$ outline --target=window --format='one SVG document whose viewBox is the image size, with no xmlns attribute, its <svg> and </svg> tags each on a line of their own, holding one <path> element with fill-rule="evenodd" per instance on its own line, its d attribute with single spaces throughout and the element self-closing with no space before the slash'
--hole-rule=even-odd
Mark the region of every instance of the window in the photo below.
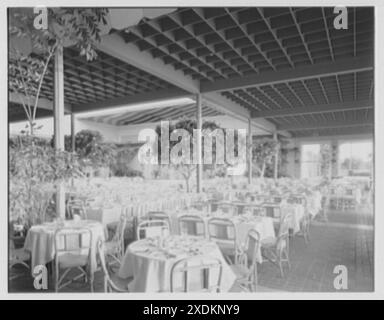
<svg viewBox="0 0 384 320">
<path fill-rule="evenodd" d="M 339 176 L 370 176 L 372 171 L 373 153 L 372 141 L 365 141 L 363 142 L 347 142 L 340 144 L 339 149 L 339 157 L 338 161 L 339 167 Z"/>
<path fill-rule="evenodd" d="M 331 164 L 332 152 L 330 144 L 325 143 L 323 144 L 312 144 L 302 145 L 301 170 L 301 178 L 316 178 L 325 176 L 329 177 L 331 173 Z"/>
</svg>

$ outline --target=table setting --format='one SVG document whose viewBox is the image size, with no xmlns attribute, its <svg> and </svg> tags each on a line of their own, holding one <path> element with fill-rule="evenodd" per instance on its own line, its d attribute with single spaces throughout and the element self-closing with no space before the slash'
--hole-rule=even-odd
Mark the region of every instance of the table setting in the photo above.
<svg viewBox="0 0 384 320">
<path fill-rule="evenodd" d="M 223 263 L 223 278 L 221 291 L 228 291 L 235 280 L 235 276 L 222 255 L 219 248 L 216 243 L 209 240 L 191 236 L 179 235 L 172 235 L 167 237 L 155 238 L 147 238 L 142 240 L 136 241 L 129 245 L 123 258 L 118 274 L 119 278 L 124 278 L 133 277 L 133 281 L 129 282 L 128 289 L 132 292 L 169 292 L 170 276 L 171 269 L 174 263 L 181 259 L 200 255 L 218 258 Z"/>
</svg>

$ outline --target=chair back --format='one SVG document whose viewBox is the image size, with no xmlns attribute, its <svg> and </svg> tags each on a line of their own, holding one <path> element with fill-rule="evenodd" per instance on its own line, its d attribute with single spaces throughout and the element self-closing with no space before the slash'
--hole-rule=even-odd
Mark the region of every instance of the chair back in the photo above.
<svg viewBox="0 0 384 320">
<path fill-rule="evenodd" d="M 83 201 L 79 200 L 72 200 L 68 202 L 67 206 L 70 216 L 70 218 L 73 218 L 75 214 L 81 217 L 81 219 L 87 220 L 87 215 L 85 206 Z"/>
<path fill-rule="evenodd" d="M 266 216 L 273 218 L 281 218 L 281 208 L 279 205 L 272 203 L 265 203 L 261 206 L 265 209 L 265 212 Z"/>
<path fill-rule="evenodd" d="M 245 247 L 245 251 L 247 259 L 248 260 L 246 266 L 248 267 L 250 278 L 251 276 L 252 283 L 257 276 L 256 271 L 257 273 L 257 266 L 258 256 L 260 249 L 261 242 L 260 241 L 260 235 L 256 230 L 252 229 L 248 231 L 248 234 L 246 240 Z M 248 262 L 250 259 L 250 265 Z"/>
<path fill-rule="evenodd" d="M 299 195 L 291 195 L 288 200 L 289 203 L 298 204 L 303 205 L 305 208 L 307 204 L 307 200 L 305 196 Z"/>
<path fill-rule="evenodd" d="M 170 234 L 170 230 L 169 223 L 165 220 L 154 220 L 156 219 L 148 220 L 150 219 L 142 221 L 138 224 L 137 231 L 137 236 L 138 240 L 151 237 L 157 237 L 166 236 Z"/>
<path fill-rule="evenodd" d="M 217 209 L 217 210 L 221 211 L 226 214 L 237 215 L 237 207 L 234 205 L 230 203 L 219 203 Z"/>
<path fill-rule="evenodd" d="M 189 235 L 203 237 L 203 238 L 206 236 L 204 220 L 200 217 L 196 215 L 183 215 L 178 217 L 178 221 L 179 229 L 180 234 L 185 234 Z"/>
<path fill-rule="evenodd" d="M 100 238 L 97 243 L 97 251 L 99 260 L 104 277 L 104 292 L 111 292 L 115 291 L 120 292 L 123 291 L 117 287 L 112 280 L 109 272 L 105 258 L 105 254 L 104 241 Z"/>
<path fill-rule="evenodd" d="M 227 244 L 233 244 L 236 249 L 237 241 L 236 229 L 234 223 L 230 219 L 220 218 L 211 218 L 208 222 L 208 233 L 209 239 L 214 241 L 218 243 Z"/>
<path fill-rule="evenodd" d="M 266 214 L 266 210 L 263 206 L 254 204 L 248 204 L 244 206 L 243 210 L 243 214 L 250 213 L 254 216 L 265 216 Z"/>
<path fill-rule="evenodd" d="M 214 258 L 207 256 L 194 256 L 177 261 L 171 268 L 170 283 L 170 292 L 219 292 L 222 278 L 222 263 L 218 258 Z"/>
<path fill-rule="evenodd" d="M 289 229 L 291 226 L 293 215 L 292 211 L 289 210 L 283 215 L 280 221 L 279 233 L 278 236 L 282 236 L 289 235 Z"/>
<path fill-rule="evenodd" d="M 147 218 L 150 220 L 163 220 L 167 221 L 170 226 L 170 218 L 168 214 L 166 212 L 162 211 L 149 211 L 147 214 Z"/>
<path fill-rule="evenodd" d="M 113 242 L 119 243 L 120 248 L 124 251 L 124 247 L 125 231 L 127 225 L 127 221 L 128 219 L 126 215 L 127 214 L 121 214 L 120 217 L 115 233 L 112 239 Z M 121 252 L 121 254 L 124 254 L 124 252 Z"/>
<path fill-rule="evenodd" d="M 56 262 L 59 262 L 60 256 L 64 255 L 69 254 L 76 256 L 86 256 L 90 257 L 91 252 L 92 234 L 90 230 L 86 228 L 59 228 L 55 233 L 54 238 L 55 254 L 55 258 Z"/>
</svg>

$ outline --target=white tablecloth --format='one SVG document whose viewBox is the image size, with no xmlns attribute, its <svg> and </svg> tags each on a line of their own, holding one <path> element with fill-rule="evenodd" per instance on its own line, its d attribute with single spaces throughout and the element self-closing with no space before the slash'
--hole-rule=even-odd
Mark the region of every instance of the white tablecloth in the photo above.
<svg viewBox="0 0 384 320">
<path fill-rule="evenodd" d="M 313 218 L 321 211 L 322 207 L 322 199 L 323 197 L 321 193 L 319 192 L 315 192 L 315 193 L 307 197 L 307 208 L 308 212 Z"/>
<path fill-rule="evenodd" d="M 142 217 L 146 215 L 150 211 L 164 211 L 166 212 L 178 210 L 190 205 L 194 198 L 186 197 L 181 197 L 176 199 L 161 199 L 157 201 L 152 201 L 137 203 L 127 203 L 123 204 L 117 203 L 113 203 L 110 207 L 96 206 L 89 207 L 86 211 L 88 219 L 98 221 L 105 225 L 119 221 L 121 214 L 125 214 L 129 216 Z"/>
<path fill-rule="evenodd" d="M 221 292 L 227 292 L 232 286 L 236 279 L 235 275 L 223 257 L 218 247 L 214 242 L 198 238 L 182 236 L 169 236 L 166 241 L 173 243 L 165 251 L 158 248 L 152 239 L 146 239 L 134 242 L 127 249 L 118 273 L 119 277 L 124 278 L 133 276 L 133 280 L 129 284 L 129 291 L 134 292 L 168 292 L 170 289 L 170 277 L 171 269 L 175 262 L 192 254 L 191 249 L 200 251 L 197 253 L 220 259 L 222 263 L 223 268 L 221 286 Z"/>
<path fill-rule="evenodd" d="M 119 221 L 121 214 L 124 213 L 123 208 L 122 206 L 115 206 L 107 208 L 101 207 L 91 207 L 86 210 L 87 218 L 91 220 L 99 221 L 100 222 L 104 225 L 115 222 Z"/>
<path fill-rule="evenodd" d="M 32 273 L 35 266 L 40 265 L 44 265 L 50 262 L 54 259 L 55 253 L 54 235 L 58 227 L 56 223 L 47 223 L 47 224 L 32 226 L 28 232 L 25 240 L 24 249 L 31 252 L 31 259 Z M 105 240 L 105 230 L 102 224 L 96 221 L 88 220 L 83 220 L 79 221 L 65 221 L 65 227 L 72 228 L 86 228 L 90 230 L 92 234 L 91 259 L 91 270 L 92 274 L 96 270 L 97 264 L 96 260 L 97 244 L 98 239 Z"/>
</svg>

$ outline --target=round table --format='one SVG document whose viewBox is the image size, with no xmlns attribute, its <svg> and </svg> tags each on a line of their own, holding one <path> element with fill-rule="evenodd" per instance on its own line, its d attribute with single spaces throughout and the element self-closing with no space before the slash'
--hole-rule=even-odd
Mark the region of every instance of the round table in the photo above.
<svg viewBox="0 0 384 320">
<path fill-rule="evenodd" d="M 137 241 L 131 244 L 127 249 L 118 273 L 119 277 L 124 278 L 133 277 L 133 281 L 129 282 L 128 289 L 132 292 L 169 292 L 170 288 L 170 277 L 171 269 L 175 262 L 183 258 L 200 254 L 219 259 L 222 263 L 223 268 L 222 273 L 221 292 L 225 292 L 229 290 L 237 278 L 225 260 L 217 244 L 209 240 L 196 237 L 174 235 L 164 238 L 164 244 L 161 248 L 155 239 L 149 238 Z"/>
<path fill-rule="evenodd" d="M 73 220 L 64 221 L 64 226 L 60 226 L 55 222 L 32 226 L 29 230 L 27 234 L 24 246 L 24 249 L 31 253 L 31 271 L 33 272 L 34 267 L 38 265 L 44 265 L 52 261 L 55 256 L 55 245 L 54 240 L 55 232 L 60 228 L 71 228 L 75 229 L 82 228 L 86 228 L 90 230 L 92 235 L 91 254 L 91 270 L 92 274 L 96 270 L 97 266 L 96 256 L 98 239 L 105 240 L 105 227 L 99 222 L 91 220 L 81 220 L 77 221 Z"/>
</svg>

